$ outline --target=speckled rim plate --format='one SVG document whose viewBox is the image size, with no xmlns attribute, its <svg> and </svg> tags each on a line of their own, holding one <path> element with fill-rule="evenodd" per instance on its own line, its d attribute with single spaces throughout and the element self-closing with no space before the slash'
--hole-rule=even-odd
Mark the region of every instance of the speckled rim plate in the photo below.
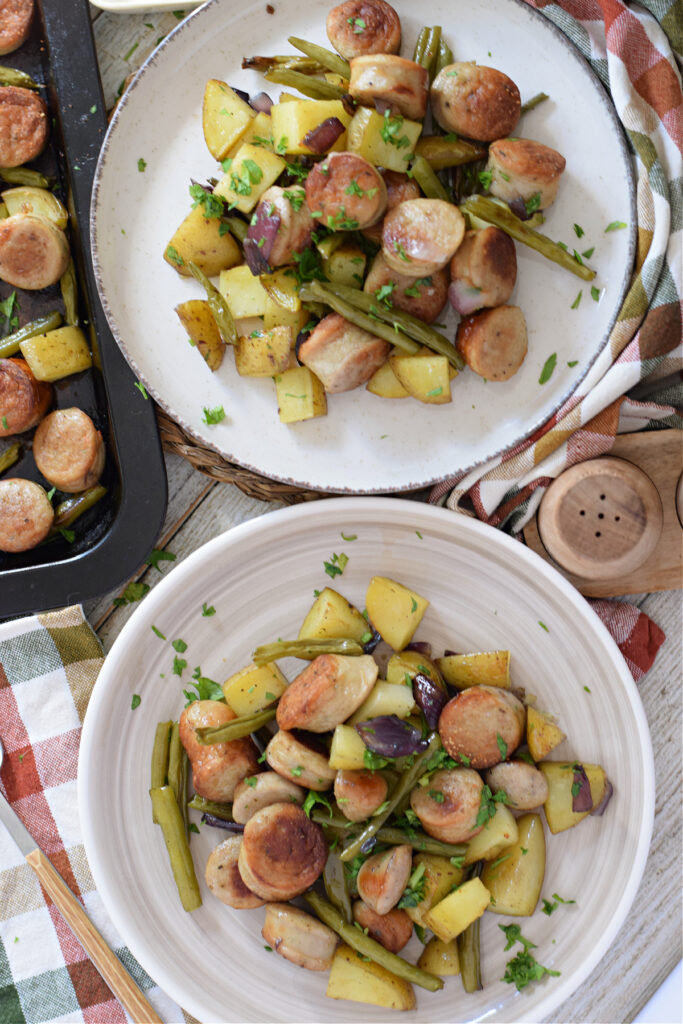
<svg viewBox="0 0 683 1024">
<path fill-rule="evenodd" d="M 503 69 L 519 84 L 523 99 L 545 90 L 552 98 L 523 117 L 519 131 L 565 152 L 568 160 L 558 199 L 548 213 L 546 233 L 584 252 L 593 248 L 599 301 L 591 299 L 591 286 L 518 244 L 518 282 L 511 301 L 523 309 L 529 329 L 530 349 L 522 370 L 508 383 L 488 383 L 468 371 L 452 382 L 453 404 L 429 407 L 409 400 L 381 400 L 362 389 L 330 397 L 327 416 L 287 426 L 279 423 L 273 381 L 239 379 L 231 358 L 213 375 L 188 345 L 173 308 L 180 300 L 203 295 L 195 281 L 180 279 L 160 256 L 190 204 L 186 192 L 190 179 L 203 180 L 217 172 L 201 134 L 201 102 L 206 78 L 219 77 L 253 93 L 264 88 L 261 75 L 239 69 L 244 53 L 286 52 L 288 34 L 295 33 L 325 43 L 324 21 L 330 4 L 321 0 L 279 0 L 273 13 L 212 0 L 179 25 L 150 57 L 119 104 L 102 150 L 93 193 L 92 216 L 93 260 L 104 309 L 124 355 L 154 398 L 191 436 L 248 469 L 302 487 L 345 493 L 372 493 L 414 489 L 463 472 L 529 437 L 571 396 L 606 343 L 628 286 L 635 255 L 636 223 L 634 175 L 622 131 L 609 95 L 571 42 L 543 16 L 519 0 L 489 0 L 484 28 L 479 11 L 466 0 L 429 0 L 419 8 L 420 23 L 403 2 L 397 4 L 404 30 L 403 53 L 410 53 L 420 24 L 441 24 L 457 58 L 471 59 Z M 227 418 L 212 427 L 203 422 L 203 408 L 223 405 Z M 557 367 L 547 384 L 538 383 L 541 370 L 552 352 L 557 354 Z M 627 222 L 627 230 L 604 232 L 612 221 Z M 449 313 L 446 333 L 453 338 L 457 317 Z M 579 240 L 573 226 L 578 223 L 585 233 Z M 137 171 L 140 157 L 146 161 L 145 173 Z M 580 290 L 583 299 L 572 309 Z"/>
<path fill-rule="evenodd" d="M 604 765 L 616 792 L 603 818 L 591 817 L 561 835 L 548 836 L 545 897 L 555 892 L 577 904 L 520 921 L 524 935 L 537 943 L 537 961 L 562 973 L 520 993 L 501 981 L 507 959 L 498 925 L 510 919 L 487 913 L 482 923 L 483 991 L 466 997 L 457 979 L 449 979 L 441 994 L 416 989 L 420 1021 L 545 1021 L 590 976 L 617 936 L 637 891 L 647 856 L 654 814 L 654 767 L 647 722 L 635 684 L 616 645 L 581 595 L 534 553 L 489 527 L 444 510 L 398 499 L 350 498 L 320 502 L 268 514 L 235 528 L 203 546 L 166 576 L 137 609 L 110 651 L 92 695 L 83 730 L 79 764 L 79 810 L 87 856 L 100 897 L 125 943 L 164 991 L 202 1021 L 382 1022 L 389 1014 L 375 1007 L 325 999 L 326 975 L 304 971 L 262 950 L 263 911 L 233 912 L 212 898 L 201 881 L 204 906 L 188 916 L 177 899 L 160 832 L 152 823 L 148 794 L 150 757 L 156 722 L 178 717 L 184 701 L 181 681 L 171 673 L 174 638 L 186 641 L 187 679 L 196 664 L 211 678 L 221 680 L 247 663 L 256 644 L 296 633 L 317 589 L 330 582 L 322 562 L 343 549 L 350 559 L 334 587 L 362 608 L 369 576 L 382 573 L 408 584 L 432 601 L 415 638 L 432 641 L 435 650 L 511 648 L 513 682 L 538 696 L 539 706 L 555 712 L 568 738 L 555 752 L 555 759 L 582 759 Z M 223 836 L 205 828 L 192 841 L 197 871 Z M 302 663 L 281 663 L 290 680 Z M 217 608 L 214 617 L 201 616 L 203 601 Z M 415 938 L 406 953 L 413 961 L 420 952 Z M 131 694 L 141 695 L 140 707 L 131 711 Z"/>
</svg>

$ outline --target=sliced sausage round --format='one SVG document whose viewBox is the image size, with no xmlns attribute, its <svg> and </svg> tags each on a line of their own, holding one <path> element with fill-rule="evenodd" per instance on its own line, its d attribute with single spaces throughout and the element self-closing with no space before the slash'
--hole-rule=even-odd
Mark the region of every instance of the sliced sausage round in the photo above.
<svg viewBox="0 0 683 1024">
<path fill-rule="evenodd" d="M 67 270 L 70 260 L 69 246 L 64 232 L 53 223 L 45 218 L 31 214 L 16 214 L 0 221 L 0 278 L 15 287 L 31 290 L 39 290 L 56 283 Z"/>
<path fill-rule="evenodd" d="M 270 771 L 246 778 L 237 785 L 234 794 L 232 812 L 234 820 L 243 825 L 258 811 L 264 807 L 274 803 L 292 802 L 300 805 L 304 803 L 305 793 L 301 787 L 274 772 Z"/>
<path fill-rule="evenodd" d="M 505 305 L 478 312 L 464 318 L 458 326 L 456 345 L 469 367 L 476 373 L 487 380 L 496 382 L 508 380 L 517 372 L 523 362 L 528 350 L 528 337 L 525 318 L 519 307 Z"/>
<path fill-rule="evenodd" d="M 268 242 L 262 249 L 270 267 L 277 267 L 293 262 L 293 254 L 300 252 L 308 246 L 316 223 L 311 217 L 303 189 L 295 186 L 289 189 L 274 185 L 264 192 L 254 213 L 247 234 L 247 239 L 253 239 L 257 246 L 261 240 L 259 234 L 264 219 L 277 218 L 279 222 L 272 244 Z"/>
<path fill-rule="evenodd" d="M 388 54 L 398 53 L 401 43 L 401 27 L 398 13 L 384 0 L 345 0 L 345 2 L 333 8 L 327 16 L 326 28 L 328 37 L 333 47 L 347 60 L 365 54 L 373 53 Z"/>
<path fill-rule="evenodd" d="M 308 889 L 322 873 L 328 854 L 328 849 L 321 828 L 310 820 L 301 808 L 291 803 L 271 804 L 258 812 L 246 823 L 239 855 L 239 869 L 245 884 L 265 901 L 288 901 Z"/>
<path fill-rule="evenodd" d="M 411 60 L 394 55 L 376 54 L 354 57 L 350 63 L 351 71 L 349 83 L 349 94 L 361 104 L 368 106 L 375 105 L 412 120 L 422 120 L 426 113 L 429 84 L 429 74 L 425 68 Z"/>
<path fill-rule="evenodd" d="M 13 86 L 0 86 L 0 167 L 7 168 L 16 167 L 34 160 L 44 149 L 48 135 L 48 123 L 47 106 L 43 99 L 31 90 Z M 0 10 L 0 23 L 3 18 Z"/>
<path fill-rule="evenodd" d="M 34 436 L 33 451 L 36 464 L 40 472 L 50 484 L 67 493 L 77 493 L 85 490 L 97 483 L 103 471 L 105 459 L 105 449 L 101 434 L 87 414 L 78 408 L 56 409 L 43 419 Z"/>
<path fill-rule="evenodd" d="M 393 847 L 384 852 L 373 855 L 362 865 L 358 873 L 356 882 L 358 893 L 364 903 L 380 915 L 386 914 L 397 905 L 408 882 L 412 868 L 412 847 L 407 844 Z"/>
<path fill-rule="evenodd" d="M 374 258 L 364 285 L 364 291 L 377 296 L 380 302 L 382 294 L 387 296 L 392 305 L 416 317 L 429 324 L 436 320 L 443 309 L 448 296 L 449 280 L 446 269 L 442 269 L 420 278 L 408 277 L 389 267 L 381 251 Z"/>
<path fill-rule="evenodd" d="M 344 151 L 330 154 L 310 171 L 306 181 L 306 200 L 310 212 L 316 214 L 316 219 L 322 226 L 337 230 L 352 230 L 366 228 L 382 218 L 387 202 L 387 192 L 384 180 L 375 167 L 366 160 L 354 153 Z"/>
<path fill-rule="evenodd" d="M 291 732 L 280 728 L 269 742 L 265 752 L 268 765 L 279 775 L 300 786 L 319 791 L 330 789 L 336 777 L 336 770 L 330 768 L 326 748 L 313 734 Z"/>
<path fill-rule="evenodd" d="M 33 0 L 0 0 L 0 57 L 9 54 L 20 48 L 28 37 L 34 8 Z"/>
<path fill-rule="evenodd" d="M 237 717 L 227 704 L 212 700 L 200 700 L 192 703 L 181 712 L 179 727 L 180 738 L 192 765 L 193 784 L 197 793 L 207 799 L 222 803 L 232 801 L 236 785 L 244 778 L 255 774 L 260 770 L 258 750 L 250 736 L 232 741 L 206 745 L 200 744 L 195 735 L 196 729 L 222 726 Z"/>
<path fill-rule="evenodd" d="M 412 935 L 413 922 L 404 910 L 395 908 L 382 915 L 378 914 L 370 907 L 362 901 L 355 901 L 352 910 L 354 919 L 364 931 L 392 953 L 398 953 L 406 946 Z"/>
<path fill-rule="evenodd" d="M 382 252 L 389 267 L 405 276 L 417 278 L 427 276 L 446 266 L 462 241 L 465 231 L 464 219 L 458 208 L 444 200 L 423 198 L 403 202 L 386 215 L 383 227 Z"/>
<path fill-rule="evenodd" d="M 263 906 L 264 902 L 245 885 L 238 868 L 239 851 L 242 843 L 242 835 L 234 835 L 222 842 L 213 850 L 208 859 L 205 870 L 206 883 L 211 892 L 223 903 L 235 909 L 252 909 Z"/>
<path fill-rule="evenodd" d="M 330 731 L 351 716 L 362 704 L 374 686 L 378 675 L 378 666 L 370 654 L 357 657 L 324 654 L 317 657 L 291 682 L 281 697 L 277 710 L 277 722 L 280 729 L 291 730 L 297 728 L 319 733 Z"/>
<path fill-rule="evenodd" d="M 386 360 L 391 346 L 388 342 L 354 325 L 338 314 L 332 313 L 323 318 L 297 348 L 297 356 L 300 362 L 308 367 L 319 379 L 328 393 L 349 391 L 365 383 Z"/>
<path fill-rule="evenodd" d="M 451 260 L 450 271 L 452 284 L 449 289 L 449 298 L 455 310 L 463 316 L 469 315 L 478 309 L 497 306 L 507 302 L 515 286 L 517 271 L 516 252 L 513 240 L 503 231 L 495 227 L 489 227 L 479 230 L 466 232 L 462 243 Z"/>
<path fill-rule="evenodd" d="M 507 690 L 483 685 L 478 685 L 463 690 L 450 700 L 442 710 L 438 724 L 438 731 L 445 749 L 456 760 L 461 754 L 468 758 L 472 768 L 479 770 L 490 767 L 504 760 L 503 749 L 509 755 L 518 747 L 522 739 L 526 717 L 525 708 L 521 701 Z"/>
<path fill-rule="evenodd" d="M 52 401 L 53 389 L 50 384 L 36 380 L 28 365 L 23 359 L 13 358 L 0 359 L 0 438 L 25 432 L 33 428 L 43 417 Z"/>
<path fill-rule="evenodd" d="M 16 478 L 0 480 L 0 551 L 11 553 L 26 551 L 35 547 L 48 535 L 54 519 L 54 511 L 45 491 L 41 486 L 29 480 Z"/>
<path fill-rule="evenodd" d="M 381 174 L 387 188 L 387 203 L 385 215 L 401 203 L 410 199 L 419 199 L 422 195 L 421 191 L 414 179 L 410 178 L 404 173 L 386 170 L 382 170 Z M 381 247 L 382 239 L 383 222 L 380 221 L 363 230 L 363 235 Z"/>
<path fill-rule="evenodd" d="M 516 810 L 531 810 L 544 804 L 548 796 L 548 784 L 545 776 L 538 768 L 521 760 L 517 761 L 502 762 L 487 770 L 485 774 L 485 781 L 492 791 L 503 790 L 509 798 L 509 805 Z"/>
<path fill-rule="evenodd" d="M 471 62 L 457 62 L 443 68 L 434 79 L 431 91 L 432 111 L 438 123 L 445 131 L 460 134 L 477 141 L 492 141 L 508 135 L 513 131 L 521 114 L 521 100 L 519 90 L 514 82 L 505 74 L 497 69 L 478 65 Z"/>
<path fill-rule="evenodd" d="M 268 903 L 265 920 L 261 934 L 266 943 L 277 953 L 298 966 L 312 971 L 325 971 L 331 969 L 334 952 L 339 941 L 334 931 L 320 921 L 296 907 L 285 903 Z"/>
<path fill-rule="evenodd" d="M 510 203 L 521 200 L 530 205 L 533 200 L 533 210 L 545 210 L 556 198 L 561 176 L 566 166 L 566 159 L 556 150 L 530 139 L 506 139 L 499 139 L 490 146 L 487 169 L 491 174 L 490 194 Z"/>
<path fill-rule="evenodd" d="M 349 821 L 360 821 L 370 817 L 385 800 L 388 792 L 387 782 L 382 775 L 376 772 L 363 770 L 338 770 L 334 785 L 334 795 L 341 811 Z"/>
<path fill-rule="evenodd" d="M 410 800 L 413 811 L 418 815 L 425 831 L 430 835 L 444 842 L 455 843 L 465 842 L 481 831 L 484 825 L 476 825 L 480 808 L 483 783 L 478 773 L 470 768 L 456 768 L 437 771 L 431 778 L 427 786 L 416 786 L 412 791 Z"/>
</svg>

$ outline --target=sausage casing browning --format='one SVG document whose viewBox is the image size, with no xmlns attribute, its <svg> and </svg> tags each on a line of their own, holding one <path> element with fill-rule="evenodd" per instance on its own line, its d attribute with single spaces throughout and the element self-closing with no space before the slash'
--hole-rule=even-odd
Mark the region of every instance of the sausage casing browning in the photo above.
<svg viewBox="0 0 683 1024">
<path fill-rule="evenodd" d="M 47 107 L 43 99 L 28 89 L 12 86 L 0 86 L 0 167 L 9 168 L 16 167 L 34 160 L 42 151 L 48 138 L 48 126 Z M 0 8 L 0 22 L 3 13 Z"/>
<path fill-rule="evenodd" d="M 310 821 L 301 808 L 291 803 L 271 804 L 258 812 L 246 823 L 239 855 L 239 869 L 245 884 L 260 897 L 268 901 L 287 901 L 302 893 L 312 885 L 323 871 L 328 851 L 321 827 Z"/>
<path fill-rule="evenodd" d="M 45 414 L 52 400 L 53 390 L 50 384 L 36 380 L 27 363 L 22 359 L 9 358 L 0 360 L 0 438 L 25 432 L 37 425 Z"/>
</svg>

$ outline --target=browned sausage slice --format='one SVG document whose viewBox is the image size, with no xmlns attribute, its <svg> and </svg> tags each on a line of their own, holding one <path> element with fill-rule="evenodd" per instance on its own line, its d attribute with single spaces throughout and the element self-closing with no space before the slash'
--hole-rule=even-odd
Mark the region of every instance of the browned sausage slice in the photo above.
<svg viewBox="0 0 683 1024">
<path fill-rule="evenodd" d="M 330 154 L 311 170 L 306 180 L 306 200 L 311 213 L 315 213 L 319 223 L 334 230 L 346 230 L 363 229 L 375 223 L 383 215 L 387 202 L 387 192 L 384 180 L 375 167 L 362 157 L 350 152 L 339 152 Z"/>
<path fill-rule="evenodd" d="M 455 310 L 463 316 L 469 315 L 478 309 L 497 306 L 507 302 L 514 288 L 517 272 L 516 254 L 514 242 L 506 233 L 494 226 L 475 231 L 467 231 L 463 241 L 451 260 L 450 269 L 452 284 L 449 290 L 449 298 Z"/>
<path fill-rule="evenodd" d="M 509 691 L 494 687 L 479 685 L 463 690 L 448 702 L 442 710 L 438 724 L 438 731 L 444 746 L 451 757 L 458 759 L 461 754 L 469 759 L 472 768 L 479 770 L 490 767 L 505 760 L 501 746 L 510 754 L 520 745 L 525 725 L 526 713 L 523 703 Z"/>
<path fill-rule="evenodd" d="M 491 144 L 487 168 L 491 175 L 490 193 L 509 203 L 534 200 L 534 208 L 540 210 L 546 209 L 556 199 L 560 178 L 566 166 L 566 159 L 556 150 L 530 139 L 501 139 Z"/>
<path fill-rule="evenodd" d="M 444 307 L 448 293 L 449 283 L 447 270 L 442 269 L 420 278 L 408 277 L 390 268 L 381 252 L 375 256 L 364 285 L 364 292 L 375 294 L 380 302 L 384 296 L 391 304 L 430 324 L 436 320 Z"/>
<path fill-rule="evenodd" d="M 378 914 L 362 901 L 356 901 L 353 906 L 353 916 L 363 930 L 392 953 L 399 953 L 405 946 L 411 938 L 413 927 L 413 922 L 404 910 L 395 908 L 383 915 Z"/>
<path fill-rule="evenodd" d="M 483 783 L 477 772 L 468 768 L 442 769 L 433 775 L 427 787 L 416 786 L 411 793 L 411 807 L 418 816 L 426 832 L 442 841 L 451 843 L 466 842 L 482 829 L 484 825 L 477 825 L 477 818 L 481 804 Z"/>
<path fill-rule="evenodd" d="M 246 823 L 239 855 L 239 870 L 246 885 L 261 898 L 268 901 L 287 901 L 302 893 L 312 885 L 322 872 L 327 858 L 328 850 L 321 828 L 310 820 L 301 808 L 291 803 L 271 804 L 259 811 Z"/>
<path fill-rule="evenodd" d="M 0 0 L 0 57 L 9 54 L 21 47 L 28 37 L 33 13 L 33 0 Z"/>
<path fill-rule="evenodd" d="M 64 232 L 46 218 L 29 214 L 17 214 L 0 221 L 0 278 L 15 287 L 31 290 L 39 290 L 56 283 L 67 270 L 70 260 L 70 251 Z"/>
<path fill-rule="evenodd" d="M 0 359 L 0 438 L 15 434 L 22 433 L 31 429 L 43 418 L 52 400 L 53 390 L 50 384 L 36 380 L 27 363 L 21 359 Z"/>
<path fill-rule="evenodd" d="M 351 71 L 349 86 L 349 94 L 360 103 L 367 106 L 378 105 L 378 109 L 386 109 L 412 120 L 422 120 L 426 113 L 429 84 L 429 74 L 425 68 L 411 60 L 394 55 L 378 54 L 361 56 L 352 59 L 350 63 Z"/>
<path fill-rule="evenodd" d="M 41 486 L 27 479 L 11 478 L 0 481 L 0 551 L 9 552 L 21 552 L 33 548 L 46 538 L 54 519 L 54 511 L 45 491 Z"/>
<path fill-rule="evenodd" d="M 370 817 L 383 802 L 386 798 L 388 790 L 387 782 L 379 772 L 360 770 L 339 770 L 337 774 L 334 785 L 334 795 L 341 811 L 349 821 L 360 821 Z"/>
<path fill-rule="evenodd" d="M 67 493 L 78 493 L 94 485 L 99 479 L 104 468 L 105 450 L 101 435 L 88 415 L 79 408 L 56 409 L 42 421 L 34 437 L 33 451 L 36 464 L 40 472 L 50 484 Z"/>
<path fill-rule="evenodd" d="M 223 903 L 235 909 L 252 909 L 262 906 L 264 901 L 253 893 L 245 884 L 240 874 L 238 866 L 239 851 L 242 843 L 242 835 L 236 835 L 230 837 L 218 845 L 209 856 L 205 871 L 205 880 L 210 891 Z"/>
<path fill-rule="evenodd" d="M 382 252 L 389 267 L 406 276 L 419 278 L 428 275 L 446 266 L 462 241 L 465 231 L 464 218 L 457 207 L 443 200 L 423 198 L 405 201 L 394 208 L 384 219 L 382 246 Z"/>
<path fill-rule="evenodd" d="M 459 323 L 456 341 L 457 347 L 470 368 L 479 375 L 490 381 L 505 381 L 514 375 L 522 364 L 528 350 L 528 338 L 525 318 L 520 308 L 515 306 L 500 306 L 493 309 L 486 309 L 465 318 Z"/>
<path fill-rule="evenodd" d="M 349 717 L 360 707 L 374 686 L 378 673 L 377 664 L 369 654 L 356 657 L 332 654 L 318 656 L 292 681 L 280 699 L 277 711 L 277 724 L 283 730 L 302 729 L 317 733 L 329 731 Z"/>
<path fill-rule="evenodd" d="M 446 132 L 455 132 L 477 141 L 492 141 L 511 134 L 519 119 L 521 108 L 521 100 L 519 90 L 514 82 L 500 70 L 467 62 L 457 62 L 443 68 L 435 78 L 431 91 L 432 111 L 438 123 Z"/>
<path fill-rule="evenodd" d="M 387 214 L 402 202 L 412 199 L 419 199 L 422 195 L 421 190 L 415 181 L 406 174 L 385 169 L 380 172 L 387 188 L 387 203 L 385 214 Z M 363 234 L 381 247 L 383 222 L 379 222 L 363 230 Z"/>
<path fill-rule="evenodd" d="M 363 902 L 380 915 L 386 914 L 398 903 L 410 877 L 412 866 L 412 846 L 404 844 L 374 855 L 364 862 L 357 875 L 357 891 Z"/>
<path fill-rule="evenodd" d="M 329 314 L 320 321 L 315 328 L 298 347 L 297 354 L 300 362 L 307 366 L 319 378 L 328 393 L 349 391 L 367 381 L 385 361 L 390 349 L 389 343 L 355 326 L 338 314 Z"/>
<path fill-rule="evenodd" d="M 47 141 L 48 131 L 47 107 L 42 98 L 28 89 L 11 86 L 1 86 L 0 91 L 0 167 L 8 168 L 15 167 L 34 160 L 42 151 Z"/>
<path fill-rule="evenodd" d="M 260 769 L 258 750 L 250 737 L 211 745 L 201 745 L 195 737 L 195 729 L 223 725 L 237 717 L 227 704 L 209 699 L 192 702 L 181 714 L 179 724 L 180 738 L 192 765 L 193 785 L 198 795 L 217 802 L 232 802 L 236 785 L 247 776 L 255 775 Z"/>
<path fill-rule="evenodd" d="M 398 13 L 384 0 L 345 0 L 347 1 L 333 8 L 327 16 L 326 28 L 328 37 L 333 47 L 347 60 L 363 54 L 376 53 L 387 54 L 398 53 L 401 43 L 401 27 Z"/>
</svg>

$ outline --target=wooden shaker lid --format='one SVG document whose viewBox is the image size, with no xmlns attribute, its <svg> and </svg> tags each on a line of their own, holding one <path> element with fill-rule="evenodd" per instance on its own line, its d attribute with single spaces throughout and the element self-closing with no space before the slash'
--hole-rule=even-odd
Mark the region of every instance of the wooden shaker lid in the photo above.
<svg viewBox="0 0 683 1024">
<path fill-rule="evenodd" d="M 551 557 L 566 570 L 585 579 L 607 579 L 631 572 L 643 563 L 656 547 L 662 528 L 662 506 L 658 491 L 650 479 L 641 469 L 621 459 L 606 456 L 572 466 L 560 475 L 549 487 L 539 507 L 538 528 L 542 541 Z"/>
</svg>

